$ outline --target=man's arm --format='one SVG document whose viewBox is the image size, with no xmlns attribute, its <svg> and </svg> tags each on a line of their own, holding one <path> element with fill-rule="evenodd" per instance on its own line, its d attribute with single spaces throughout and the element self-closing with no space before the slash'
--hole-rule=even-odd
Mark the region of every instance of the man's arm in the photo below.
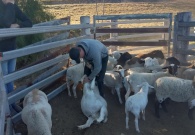
<svg viewBox="0 0 195 135">
<path fill-rule="evenodd" d="M 21 22 L 17 23 L 19 24 L 20 28 L 27 27 L 32 27 L 32 23 L 30 19 L 21 11 L 17 5 L 15 5 L 16 18 Z"/>
<path fill-rule="evenodd" d="M 88 77 L 90 80 L 93 80 L 94 76 L 95 78 L 101 70 L 102 66 L 102 61 L 100 53 L 96 53 L 98 54 L 94 55 L 93 64 L 94 64 L 94 68 L 92 72 Z"/>
</svg>

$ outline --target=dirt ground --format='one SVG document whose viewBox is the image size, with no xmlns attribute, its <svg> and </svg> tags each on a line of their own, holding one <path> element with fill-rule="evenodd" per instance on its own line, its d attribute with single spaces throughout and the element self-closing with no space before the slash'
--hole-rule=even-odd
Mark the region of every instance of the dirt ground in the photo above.
<svg viewBox="0 0 195 135">
<path fill-rule="evenodd" d="M 109 88 L 105 87 L 105 98 L 107 102 L 108 106 L 108 119 L 107 123 L 92 124 L 90 128 L 83 130 L 77 130 L 77 126 L 85 123 L 87 119 L 84 115 L 81 110 L 80 103 L 82 96 L 82 91 L 77 89 L 78 98 L 70 97 L 67 95 L 67 91 L 62 92 L 55 98 L 50 101 L 52 108 L 53 113 L 52 116 L 53 127 L 52 128 L 52 134 L 55 135 L 134 135 L 138 134 L 135 130 L 134 121 L 134 117 L 131 113 L 130 116 L 129 126 L 130 126 L 129 130 L 126 130 L 125 125 L 125 110 L 124 103 L 121 105 L 118 100 L 117 94 L 112 95 Z M 148 104 L 146 108 L 146 119 L 144 122 L 141 118 L 139 121 L 139 125 L 141 133 L 141 135 L 195 135 L 195 120 L 189 120 L 187 114 L 188 110 L 187 103 L 177 103 L 172 101 L 167 104 L 168 112 L 169 113 L 165 113 L 162 109 L 160 112 L 161 118 L 159 119 L 155 117 L 154 112 L 154 95 L 149 95 L 149 100 Z M 22 133 L 22 135 L 27 135 L 26 126 L 21 123 L 16 126 L 17 131 Z M 124 88 L 122 89 L 122 98 L 125 94 Z M 122 99 L 124 102 L 124 98 Z"/>
<path fill-rule="evenodd" d="M 92 124 L 90 128 L 83 130 L 78 130 L 77 126 L 85 123 L 87 119 L 82 112 L 80 104 L 82 96 L 82 91 L 77 88 L 77 94 L 78 98 L 76 100 L 73 96 L 69 97 L 66 90 L 61 93 L 56 97 L 48 102 L 51 104 L 53 113 L 52 116 L 52 124 L 53 122 L 52 133 L 54 135 L 138 135 L 135 129 L 134 121 L 134 117 L 130 112 L 129 131 L 125 127 L 125 109 L 124 105 L 125 99 L 124 100 L 125 91 L 126 90 L 122 89 L 121 93 L 123 104 L 121 105 L 118 100 L 117 94 L 113 95 L 111 94 L 111 90 L 105 86 L 104 92 L 105 90 L 105 98 L 107 102 L 108 106 L 108 119 L 107 123 Z M 160 108 L 160 114 L 161 118 L 156 118 L 154 114 L 154 95 L 148 95 L 149 100 L 146 109 L 146 120 L 139 119 L 139 127 L 141 132 L 140 135 L 195 135 L 195 120 L 189 120 L 187 115 L 188 111 L 188 107 L 187 103 L 178 103 L 171 101 L 167 104 L 168 113 L 166 113 Z M 22 133 L 22 135 L 27 135 L 26 127 L 23 122 L 19 122 L 15 127 L 16 131 Z M 194 119 L 195 117 L 195 111 L 194 113 Z M 151 51 L 151 47 L 149 50 Z M 144 50 L 137 50 L 140 51 Z"/>
</svg>

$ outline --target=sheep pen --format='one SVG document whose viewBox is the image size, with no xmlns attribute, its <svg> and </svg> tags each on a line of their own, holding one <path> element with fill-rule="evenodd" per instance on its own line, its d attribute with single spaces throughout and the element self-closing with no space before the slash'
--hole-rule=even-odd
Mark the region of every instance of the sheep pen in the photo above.
<svg viewBox="0 0 195 135">
<path fill-rule="evenodd" d="M 105 94 L 105 98 L 107 102 L 108 106 L 108 119 L 107 123 L 95 124 L 91 125 L 91 127 L 87 129 L 83 130 L 78 130 L 77 126 L 82 123 L 85 123 L 87 119 L 83 114 L 81 110 L 81 105 L 80 105 L 83 92 L 77 87 L 77 100 L 73 97 L 69 97 L 67 93 L 67 89 L 61 93 L 53 99 L 49 101 L 52 107 L 52 124 L 53 122 L 52 131 L 52 135 L 126 135 L 130 134 L 135 135 L 138 133 L 135 131 L 134 120 L 134 115 L 130 113 L 129 120 L 129 129 L 127 130 L 125 126 L 125 107 L 124 103 L 121 106 L 118 102 L 118 99 L 116 94 L 113 96 L 111 93 L 109 88 L 105 86 L 104 88 Z M 195 123 L 195 119 L 194 121 L 188 119 L 187 110 L 187 103 L 179 103 L 171 101 L 167 104 L 168 114 L 161 110 L 161 118 L 159 119 L 155 117 L 155 110 L 154 105 L 155 99 L 155 95 L 151 94 L 148 98 L 148 104 L 145 111 L 146 121 L 139 119 L 139 126 L 141 130 L 141 135 L 194 135 L 195 133 L 194 127 Z M 16 131 L 22 133 L 22 135 L 27 135 L 26 125 L 20 121 L 15 127 Z M 125 101 L 125 89 L 123 88 L 121 92 L 121 95 L 123 102 Z M 132 53 L 139 53 L 137 50 Z"/>
</svg>

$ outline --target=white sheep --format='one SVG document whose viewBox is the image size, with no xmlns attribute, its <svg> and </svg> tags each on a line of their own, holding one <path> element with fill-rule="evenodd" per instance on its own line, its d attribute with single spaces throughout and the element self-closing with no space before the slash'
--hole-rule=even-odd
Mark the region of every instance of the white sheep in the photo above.
<svg viewBox="0 0 195 135">
<path fill-rule="evenodd" d="M 129 97 L 128 98 L 126 101 L 125 105 L 126 121 L 126 129 L 129 129 L 129 124 L 128 126 L 129 118 L 129 112 L 132 112 L 134 114 L 135 118 L 135 127 L 137 132 L 140 132 L 138 124 L 138 120 L 140 116 L 140 112 L 142 112 L 142 117 L 144 121 L 145 119 L 145 109 L 148 102 L 148 92 L 149 88 L 154 88 L 154 87 L 150 85 L 146 82 L 144 82 L 139 85 L 136 86 L 139 88 L 141 87 L 140 91 L 137 93 Z"/>
<path fill-rule="evenodd" d="M 80 129 L 84 129 L 90 127 L 90 126 L 95 120 L 99 123 L 103 121 L 104 123 L 107 122 L 108 111 L 107 110 L 107 103 L 105 99 L 101 96 L 100 96 L 98 88 L 95 84 L 95 77 L 90 84 L 90 82 L 85 83 L 83 89 L 83 95 L 81 101 L 81 107 L 82 111 L 84 114 L 88 119 L 86 123 L 77 127 Z M 81 79 L 83 80 L 86 75 Z"/>
<path fill-rule="evenodd" d="M 129 96 L 131 92 L 131 91 L 135 93 L 137 93 L 139 90 L 140 89 L 136 86 L 138 85 L 142 83 L 142 82 L 146 82 L 151 85 L 153 86 L 156 80 L 161 77 L 166 76 L 170 76 L 169 72 L 167 71 L 165 72 L 149 73 L 137 73 L 135 72 L 131 74 L 130 75 L 125 77 L 124 81 L 124 85 L 127 92 L 125 96 L 125 98 L 126 100 L 128 96 L 129 98 Z M 151 90 L 150 88 L 149 93 L 153 92 L 152 88 Z"/>
<path fill-rule="evenodd" d="M 184 79 L 193 80 L 193 79 L 195 75 L 195 69 L 194 69 L 189 68 L 185 70 L 182 74 L 182 78 Z"/>
<path fill-rule="evenodd" d="M 114 57 L 109 56 L 107 64 L 107 69 L 105 70 L 110 71 L 108 70 L 113 70 L 115 66 L 117 63 L 117 59 L 113 58 Z"/>
<path fill-rule="evenodd" d="M 76 89 L 77 86 L 84 74 L 84 63 L 79 63 L 81 64 L 77 64 L 68 68 L 66 72 L 66 79 L 68 91 L 68 95 L 71 96 L 70 87 L 70 82 L 73 81 L 73 88 L 72 86 L 74 97 L 77 98 Z"/>
<path fill-rule="evenodd" d="M 106 71 L 104 79 L 104 83 L 107 87 L 111 87 L 112 89 L 112 94 L 114 94 L 115 89 L 116 91 L 118 96 L 119 102 L 122 104 L 123 103 L 121 97 L 120 90 L 123 86 L 123 82 L 125 69 L 118 69 L 120 70 L 112 71 Z"/>
<path fill-rule="evenodd" d="M 155 104 L 155 113 L 157 117 L 160 117 L 159 112 L 159 104 L 164 104 L 164 100 L 168 98 L 176 102 L 188 102 L 189 108 L 189 118 L 192 119 L 192 110 L 195 105 L 195 89 L 193 85 L 194 80 L 187 80 L 175 77 L 160 77 L 162 78 L 158 78 L 155 83 L 154 86 L 156 92 L 156 96 L 157 100 Z M 165 105 L 164 108 L 166 111 Z"/>
<path fill-rule="evenodd" d="M 113 51 L 112 54 L 113 57 L 118 60 L 121 56 L 121 53 L 118 51 Z"/>
<path fill-rule="evenodd" d="M 23 103 L 23 107 L 22 114 L 21 114 L 23 122 L 27 125 L 28 133 L 28 135 L 51 135 L 52 122 L 51 118 L 52 114 L 52 110 L 45 93 L 37 89 L 35 89 L 27 94 L 24 99 Z"/>
</svg>

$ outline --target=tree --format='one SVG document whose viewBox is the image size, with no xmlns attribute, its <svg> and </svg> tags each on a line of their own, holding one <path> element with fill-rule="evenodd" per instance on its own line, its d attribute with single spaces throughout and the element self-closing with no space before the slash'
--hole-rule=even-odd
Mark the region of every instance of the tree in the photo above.
<svg viewBox="0 0 195 135">
<path fill-rule="evenodd" d="M 52 20 L 55 17 L 43 10 L 45 9 L 45 8 L 41 2 L 37 0 L 16 0 L 16 3 L 25 14 L 30 18 L 33 23 L 34 24 L 35 24 Z M 18 48 L 22 48 L 23 47 L 39 41 L 43 40 L 43 34 L 37 34 L 35 35 L 29 35 L 21 36 L 17 38 L 17 44 Z M 23 57 L 19 58 L 17 61 L 17 66 L 18 68 L 31 62 L 36 60 L 37 58 L 37 54 L 35 55 L 30 55 Z"/>
</svg>

